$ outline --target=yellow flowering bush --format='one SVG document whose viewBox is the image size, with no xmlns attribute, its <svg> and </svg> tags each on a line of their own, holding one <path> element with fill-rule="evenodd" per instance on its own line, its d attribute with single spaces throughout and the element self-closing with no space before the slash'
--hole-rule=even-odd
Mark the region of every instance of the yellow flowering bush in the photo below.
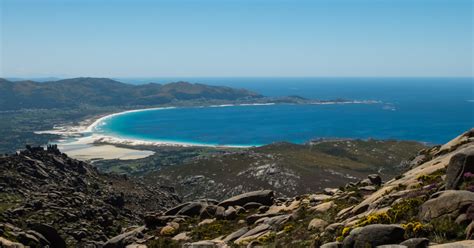
<svg viewBox="0 0 474 248">
<path fill-rule="evenodd" d="M 344 229 L 342 231 L 342 236 L 344 236 L 344 237 L 348 235 L 352 229 L 351 227 L 344 227 Z"/>
<path fill-rule="evenodd" d="M 293 229 L 294 231 L 294 226 L 291 224 L 287 224 L 286 226 L 285 224 L 283 231 L 287 233 L 292 231 Z"/>
</svg>

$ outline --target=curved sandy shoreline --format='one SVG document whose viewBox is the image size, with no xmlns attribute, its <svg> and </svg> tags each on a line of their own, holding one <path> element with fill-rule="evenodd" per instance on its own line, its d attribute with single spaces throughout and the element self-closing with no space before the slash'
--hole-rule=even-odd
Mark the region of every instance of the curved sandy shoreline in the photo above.
<svg viewBox="0 0 474 248">
<path fill-rule="evenodd" d="M 82 125 L 70 126 L 58 126 L 51 130 L 34 132 L 38 134 L 53 134 L 62 136 L 56 143 L 60 150 L 72 157 L 83 160 L 112 159 L 118 159 L 123 160 L 144 158 L 152 155 L 156 152 L 145 150 L 141 150 L 129 148 L 118 147 L 114 145 L 139 146 L 153 146 L 196 147 L 234 148 L 245 148 L 254 147 L 254 145 L 219 145 L 199 143 L 160 140 L 146 140 L 101 134 L 95 132 L 95 128 L 108 119 L 113 117 L 130 113 L 159 110 L 172 109 L 179 108 L 174 105 L 169 107 L 159 107 L 129 110 L 119 112 L 105 115 L 94 120 L 90 124 L 90 119 L 82 122 Z M 257 103 L 255 104 L 228 104 L 204 106 L 197 106 L 194 108 L 215 107 L 249 106 L 272 105 L 276 103 Z"/>
<path fill-rule="evenodd" d="M 113 117 L 130 113 L 159 110 L 174 109 L 180 107 L 172 106 L 167 107 L 159 107 L 128 110 L 110 114 L 100 117 L 94 120 L 85 120 L 82 125 L 74 126 L 60 126 L 56 127 L 52 130 L 34 132 L 38 134 L 53 134 L 60 135 L 62 138 L 56 142 L 61 150 L 73 157 L 84 160 L 103 159 L 135 159 L 144 158 L 153 155 L 154 151 L 141 150 L 129 148 L 118 147 L 113 145 L 140 146 L 164 146 L 187 147 L 204 147 L 227 148 L 242 148 L 257 147 L 262 145 L 219 145 L 200 143 L 162 140 L 147 140 L 95 133 L 95 128 L 108 119 Z M 227 104 L 203 106 L 194 106 L 193 108 L 247 106 L 259 106 L 274 105 L 277 103 L 255 103 L 253 104 Z M 368 104 L 381 103 L 378 101 L 347 101 L 343 102 L 319 102 L 311 103 L 311 105 L 346 104 Z"/>
<path fill-rule="evenodd" d="M 93 123 L 89 125 L 82 131 L 79 133 L 88 134 L 92 133 L 93 141 L 93 143 L 97 142 L 106 143 L 128 145 L 134 146 L 139 145 L 164 146 L 176 146 L 189 147 L 193 146 L 204 147 L 216 147 L 239 148 L 246 148 L 253 147 L 261 145 L 218 145 L 202 143 L 188 142 L 173 141 L 163 140 L 147 140 L 132 138 L 126 138 L 117 136 L 98 134 L 94 134 L 94 129 L 103 122 L 108 119 L 117 116 L 130 113 L 139 112 L 170 109 L 174 109 L 179 107 L 157 107 L 155 108 L 148 108 L 124 111 L 107 115 L 96 119 Z M 264 106 L 275 105 L 275 103 L 258 103 L 254 104 L 224 104 L 220 105 L 200 106 L 194 108 L 215 107 L 222 107 L 245 106 Z"/>
<path fill-rule="evenodd" d="M 254 145 L 215 145 L 202 143 L 186 142 L 172 141 L 168 141 L 152 140 L 154 141 L 146 140 L 136 139 L 105 135 L 101 135 L 101 137 L 105 138 L 111 143 L 125 143 L 131 145 L 166 145 L 189 146 L 223 147 L 233 147 L 242 148 L 256 146 Z M 91 124 L 86 127 L 83 133 L 93 133 L 95 128 L 101 123 L 107 119 L 120 115 L 136 112 L 140 112 L 157 110 L 172 109 L 178 108 L 180 107 L 171 106 L 169 107 L 160 107 L 129 110 L 115 113 L 104 116 L 97 119 Z M 308 103 L 311 105 L 321 105 L 344 104 L 374 104 L 381 103 L 380 101 L 368 100 L 355 100 L 353 101 L 346 101 L 338 102 L 334 101 L 322 102 Z M 214 108 L 218 107 L 253 106 L 265 106 L 274 105 L 277 103 L 255 103 L 251 104 L 223 104 L 219 105 L 199 106 L 194 106 L 194 108 L 203 108 L 207 107 Z"/>
<path fill-rule="evenodd" d="M 155 108 L 148 108 L 132 110 L 129 110 L 115 113 L 104 116 L 97 119 L 84 130 L 83 132 L 85 132 L 89 133 L 94 131 L 93 129 L 98 125 L 105 120 L 115 116 L 117 116 L 129 113 L 138 112 L 152 111 L 154 110 L 173 109 L 178 107 L 157 107 Z"/>
</svg>

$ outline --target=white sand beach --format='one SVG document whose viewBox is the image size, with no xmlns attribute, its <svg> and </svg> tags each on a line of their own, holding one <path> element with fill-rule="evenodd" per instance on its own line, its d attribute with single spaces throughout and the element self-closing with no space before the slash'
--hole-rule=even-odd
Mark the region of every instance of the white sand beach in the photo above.
<svg viewBox="0 0 474 248">
<path fill-rule="evenodd" d="M 215 145 L 170 141 L 153 141 L 127 138 L 105 135 L 94 133 L 97 126 L 101 125 L 105 121 L 110 118 L 115 116 L 135 112 L 148 111 L 166 109 L 172 109 L 177 107 L 158 107 L 156 108 L 151 108 L 132 110 L 109 114 L 95 119 L 87 119 L 75 126 L 57 126 L 52 130 L 40 131 L 34 132 L 38 134 L 53 134 L 62 136 L 56 143 L 61 151 L 73 158 L 86 161 L 90 161 L 103 159 L 108 160 L 114 159 L 125 160 L 138 159 L 145 158 L 154 154 L 155 152 L 147 150 L 142 150 L 115 146 L 114 144 L 120 145 L 135 146 L 143 145 L 150 146 L 171 146 L 188 147 L 192 146 L 211 147 L 224 147 Z M 244 148 L 247 146 L 226 146 L 225 147 Z M 225 107 L 230 105 L 221 105 L 218 107 Z"/>
<path fill-rule="evenodd" d="M 138 159 L 145 158 L 154 154 L 153 151 L 133 149 L 120 147 L 108 144 L 95 144 L 99 139 L 93 135 L 89 135 L 91 136 L 87 136 L 71 139 L 61 140 L 57 142 L 58 148 L 69 156 L 73 158 L 85 161 L 91 161 L 104 159 L 107 160 L 115 159 L 124 160 Z"/>
<path fill-rule="evenodd" d="M 119 159 L 123 160 L 144 158 L 153 155 L 153 151 L 119 147 L 114 145 L 139 146 L 171 146 L 188 147 L 192 146 L 209 147 L 247 148 L 252 146 L 214 145 L 208 144 L 162 140 L 144 140 L 140 139 L 107 135 L 96 132 L 98 127 L 106 122 L 110 118 L 117 116 L 134 112 L 153 111 L 158 110 L 173 109 L 178 107 L 157 107 L 143 109 L 129 110 L 110 114 L 97 118 L 85 120 L 78 125 L 74 126 L 56 126 L 53 130 L 41 131 L 35 132 L 39 134 L 44 133 L 59 135 L 63 137 L 57 142 L 59 149 L 72 157 L 82 160 L 113 159 Z M 310 104 L 319 104 L 323 105 L 332 104 L 368 104 L 381 103 L 378 101 L 351 101 L 335 102 L 329 101 L 327 102 L 316 102 Z M 220 107 L 266 105 L 273 105 L 276 103 L 255 103 L 253 104 L 228 104 L 204 106 L 196 106 L 196 108 L 210 107 L 213 108 Z"/>
<path fill-rule="evenodd" d="M 79 148 L 66 150 L 64 146 L 59 145 L 59 149 L 67 154 L 67 155 L 76 159 L 90 161 L 102 159 L 107 160 L 115 159 L 124 160 L 138 159 L 145 158 L 154 154 L 154 151 L 138 150 L 118 147 L 111 145 L 93 145 L 86 147 Z"/>
</svg>

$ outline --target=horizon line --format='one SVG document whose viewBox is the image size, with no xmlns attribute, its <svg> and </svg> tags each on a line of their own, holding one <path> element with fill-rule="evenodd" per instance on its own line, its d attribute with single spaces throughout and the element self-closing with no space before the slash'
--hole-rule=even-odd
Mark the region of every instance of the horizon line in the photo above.
<svg viewBox="0 0 474 248">
<path fill-rule="evenodd" d="M 120 79 L 154 79 L 181 78 L 355 78 L 353 79 L 362 78 L 425 78 L 474 78 L 474 75 L 466 76 L 423 76 L 418 76 L 0 76 L 0 78 L 7 79 L 54 79 L 61 80 L 65 79 L 82 78 L 97 78 Z"/>
</svg>

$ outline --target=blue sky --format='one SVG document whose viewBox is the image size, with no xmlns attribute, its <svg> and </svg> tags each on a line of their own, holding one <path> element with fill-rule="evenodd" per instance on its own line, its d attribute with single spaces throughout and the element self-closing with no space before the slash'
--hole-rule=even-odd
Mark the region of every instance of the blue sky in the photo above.
<svg viewBox="0 0 474 248">
<path fill-rule="evenodd" d="M 121 77 L 194 77 L 217 76 L 221 77 L 244 76 L 343 76 L 473 76 L 473 0 L 286 0 L 204 0 L 198 1 L 88 0 L 1 0 L 1 13 L 0 77 L 39 77 L 54 76 L 63 77 L 86 76 Z"/>
</svg>

